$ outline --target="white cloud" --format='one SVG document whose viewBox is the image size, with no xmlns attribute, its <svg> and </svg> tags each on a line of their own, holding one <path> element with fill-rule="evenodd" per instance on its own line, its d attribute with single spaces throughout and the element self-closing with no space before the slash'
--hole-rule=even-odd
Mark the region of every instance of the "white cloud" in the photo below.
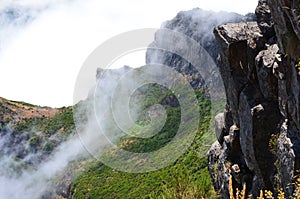
<svg viewBox="0 0 300 199">
<path fill-rule="evenodd" d="M 73 91 L 76 77 L 79 70 L 86 57 L 99 45 L 104 41 L 119 33 L 138 28 L 158 28 L 163 21 L 173 18 L 179 11 L 191 9 L 195 7 L 199 7 L 210 10 L 223 10 L 239 12 L 244 14 L 254 10 L 258 0 L 189 0 L 185 1 L 163 0 L 142 1 L 138 0 L 125 0 L 127 1 L 113 0 L 108 1 L 100 0 L 71 1 L 69 0 L 0 0 L 0 8 L 9 5 L 30 7 L 32 9 L 38 9 L 50 7 L 39 15 L 35 21 L 29 25 L 20 29 L 16 28 L 9 29 L 10 32 L 17 32 L 8 44 L 3 50 L 0 55 L 0 96 L 16 100 L 21 100 L 40 105 L 59 106 L 71 105 L 73 101 Z M 123 63 L 129 65 L 132 63 Z"/>
</svg>

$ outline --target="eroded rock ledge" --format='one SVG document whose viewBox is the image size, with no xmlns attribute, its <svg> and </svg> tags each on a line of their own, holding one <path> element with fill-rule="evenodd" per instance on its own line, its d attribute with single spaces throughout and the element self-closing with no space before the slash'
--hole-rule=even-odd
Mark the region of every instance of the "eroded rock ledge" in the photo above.
<svg viewBox="0 0 300 199">
<path fill-rule="evenodd" d="M 212 177 L 214 186 L 222 198 L 229 198 L 229 177 L 233 179 L 232 190 L 241 189 L 246 183 L 246 192 L 254 197 L 258 196 L 260 190 L 276 191 L 279 187 L 283 188 L 286 196 L 291 196 L 293 179 L 300 167 L 300 138 L 299 134 L 300 126 L 299 99 L 299 73 L 298 69 L 300 54 L 300 0 L 260 0 L 256 12 L 257 22 L 247 22 L 227 24 L 216 27 L 214 31 L 220 49 L 218 63 L 225 87 L 227 98 L 227 104 L 224 114 L 219 114 L 216 118 L 216 129 L 217 141 L 212 146 L 208 154 L 209 171 Z"/>
</svg>

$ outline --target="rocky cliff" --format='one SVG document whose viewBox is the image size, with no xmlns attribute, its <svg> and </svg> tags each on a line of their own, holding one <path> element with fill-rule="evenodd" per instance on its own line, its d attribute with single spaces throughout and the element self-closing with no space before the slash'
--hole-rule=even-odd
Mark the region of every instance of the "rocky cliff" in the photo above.
<svg viewBox="0 0 300 199">
<path fill-rule="evenodd" d="M 255 19 L 254 15 L 250 13 L 244 16 L 235 13 L 206 11 L 198 8 L 191 9 L 193 10 L 179 12 L 173 19 L 163 23 L 161 28 L 170 30 L 181 33 L 192 39 L 201 45 L 210 56 L 216 61 L 219 50 L 214 37 L 213 32 L 214 27 L 224 23 L 246 21 L 251 21 Z M 189 61 L 191 60 L 186 60 L 181 56 L 169 51 L 165 48 L 166 46 L 170 49 L 182 48 L 187 51 L 188 50 L 186 44 L 179 46 L 176 41 L 170 41 L 172 45 L 163 43 L 170 39 L 165 35 L 157 33 L 154 41 L 147 50 L 146 55 L 146 64 L 162 64 L 172 68 L 187 78 L 191 86 L 196 90 L 200 89 L 200 90 L 204 89 L 205 85 L 204 79 L 201 76 L 197 70 L 200 67 L 204 67 L 200 64 L 199 66 L 194 66 Z M 197 57 L 200 59 L 201 55 L 197 55 L 193 58 Z M 198 52 L 195 54 L 200 54 L 203 52 Z M 210 71 L 211 75 L 214 71 Z M 210 69 L 210 66 L 205 68 Z"/>
<path fill-rule="evenodd" d="M 293 191 L 293 180 L 299 169 L 300 146 L 299 93 L 300 21 L 299 0 L 260 0 L 256 10 L 256 22 L 250 22 L 230 23 L 216 27 L 214 33 L 220 49 L 218 60 L 218 64 L 224 84 L 227 98 L 227 104 L 224 112 L 216 117 L 217 141 L 212 146 L 208 154 L 208 163 L 215 190 L 219 193 L 222 198 L 229 198 L 229 188 L 242 190 L 245 184 L 247 194 L 251 194 L 255 197 L 259 195 L 260 190 L 268 190 L 276 192 L 281 186 L 287 196 L 291 196 Z M 228 182 L 232 179 L 232 183 Z"/>
</svg>

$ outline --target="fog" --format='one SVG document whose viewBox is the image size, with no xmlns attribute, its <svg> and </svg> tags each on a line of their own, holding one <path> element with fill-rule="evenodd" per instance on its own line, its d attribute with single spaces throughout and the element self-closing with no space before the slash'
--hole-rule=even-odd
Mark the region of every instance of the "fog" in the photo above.
<svg viewBox="0 0 300 199">
<path fill-rule="evenodd" d="M 162 1 L 157 0 L 142 2 L 137 0 L 123 1 L 116 0 L 110 1 L 87 0 L 83 1 L 69 0 L 48 0 L 44 1 L 30 0 L 1 0 L 0 5 L 0 14 L 9 8 L 17 13 L 14 20 L 7 20 L 1 28 L 0 35 L 0 44 L 1 48 L 0 55 L 0 96 L 10 99 L 29 102 L 38 105 L 59 107 L 73 104 L 72 96 L 76 77 L 84 60 L 96 47 L 111 37 L 123 32 L 139 28 L 159 28 L 162 22 L 173 17 L 181 10 L 189 10 L 195 7 L 211 10 L 222 10 L 233 11 L 244 14 L 255 9 L 257 0 L 231 0 L 223 1 L 219 0 L 201 1 L 190 0 L 175 2 L 170 0 Z M 134 59 L 128 58 L 124 64 L 134 66 L 144 63 L 144 57 L 140 54 L 135 54 Z M 6 84 L 13 79 L 19 82 Z"/>
<path fill-rule="evenodd" d="M 16 0 L 2 5 L 17 8 L 18 12 L 12 20 L 6 14 L 1 23 L 4 28 L 0 33 L 0 42 L 7 38 L 6 42 L 1 42 L 0 61 L 1 70 L 0 75 L 0 96 L 42 105 L 60 106 L 71 105 L 73 101 L 73 90 L 80 67 L 88 55 L 101 43 L 112 36 L 124 31 L 149 26 L 159 27 L 162 22 L 175 16 L 178 11 L 185 8 L 192 8 L 198 2 L 188 3 L 183 2 L 174 7 L 174 1 L 165 1 L 163 6 L 159 7 L 159 2 L 153 1 L 145 3 L 140 1 L 124 2 L 120 3 L 115 1 L 111 3 L 90 0 L 85 4 L 79 1 L 44 1 L 37 4 L 32 0 L 20 1 Z M 98 74 L 99 81 L 94 84 L 86 101 L 81 103 L 76 107 L 74 112 L 77 134 L 70 136 L 67 141 L 60 145 L 47 157 L 39 162 L 41 155 L 39 151 L 27 154 L 21 161 L 15 159 L 18 153 L 28 146 L 27 142 L 13 144 L 8 136 L 0 136 L 0 198 L 25 199 L 33 199 L 41 197 L 45 192 L 54 189 L 52 182 L 57 177 L 63 173 L 70 163 L 79 159 L 93 157 L 103 161 L 99 156 L 108 147 L 114 147 L 119 138 L 126 135 L 135 136 L 126 131 L 134 125 L 134 118 L 138 117 L 141 111 L 138 103 L 128 117 L 128 104 L 123 101 L 125 96 L 127 102 L 135 88 L 143 83 L 130 78 L 125 84 L 117 84 L 122 80 L 121 76 L 129 71 L 113 72 L 106 70 L 104 76 Z M 158 74 L 156 79 L 146 82 L 161 81 L 168 88 L 172 88 L 172 81 L 168 81 L 170 71 L 166 68 L 160 71 L 146 70 L 146 74 Z M 188 135 L 185 142 L 180 143 L 179 139 L 174 141 L 175 146 L 168 149 L 177 155 L 166 157 L 165 162 L 171 161 L 179 155 L 176 150 L 187 143 L 192 141 L 193 135 Z M 143 54 L 136 58 L 129 59 L 123 65 L 139 66 L 145 63 L 145 55 Z M 206 35 L 206 40 L 212 39 L 212 23 L 201 26 L 201 35 Z M 235 17 L 228 14 L 218 13 L 214 23 L 220 23 Z M 194 22 L 204 18 L 208 19 L 207 15 L 198 15 L 199 11 L 188 13 Z M 125 166 L 117 169 L 129 172 L 145 172 L 143 167 L 137 171 L 132 170 L 135 165 L 120 165 Z M 152 123 L 154 131 L 148 133 L 157 133 L 163 124 Z M 34 162 L 32 167 L 27 168 L 22 166 L 22 161 Z M 151 162 L 154 166 L 146 172 L 165 166 L 164 163 L 155 164 Z M 6 132 L 0 132 L 0 135 L 8 135 L 13 133 L 13 128 Z M 104 162 L 111 166 L 119 165 L 123 162 Z M 152 62 L 158 63 L 158 54 L 153 54 Z M 186 56 L 194 61 L 196 51 Z M 146 8 L 136 11 L 136 7 L 140 5 Z M 179 41 L 175 50 L 182 50 Z M 185 84 L 185 91 L 190 91 L 191 87 Z M 185 27 L 176 27 L 175 31 L 181 31 Z M 140 154 L 139 158 L 146 158 L 148 154 Z M 192 102 L 187 104 L 195 104 L 195 99 L 191 97 Z M 209 70 L 204 76 L 209 76 L 212 72 Z M 137 76 L 133 71 L 129 77 Z M 174 91 L 180 100 L 180 94 Z M 136 154 L 124 154 L 130 157 Z M 180 81 L 184 82 L 182 78 L 178 77 Z M 155 158 L 157 154 L 150 154 Z M 157 110 L 162 107 L 153 107 Z M 120 97 L 117 93 L 123 93 Z M 112 112 L 112 106 L 116 112 Z M 147 138 L 150 135 L 142 135 Z M 244 3 L 249 1 L 239 1 Z M 29 134 L 33 132 L 23 132 Z"/>
<path fill-rule="evenodd" d="M 21 155 L 20 154 L 21 150 L 25 150 L 29 144 L 28 137 L 13 137 L 14 129 L 9 130 L 1 133 L 0 144 L 0 198 L 22 199 L 35 199 L 50 193 L 55 193 L 55 189 L 54 180 L 64 174 L 69 164 L 79 160 L 83 160 L 87 158 L 92 158 L 84 146 L 78 134 L 72 135 L 64 142 L 54 149 L 54 150 L 49 156 L 45 155 L 43 151 L 27 151 L 27 154 L 21 158 L 15 158 Z M 108 142 L 103 134 L 99 133 L 98 124 L 91 115 L 87 122 L 79 121 L 83 127 L 80 134 L 87 145 L 99 152 L 108 144 Z M 31 135 L 36 132 L 23 132 L 22 135 Z"/>
</svg>

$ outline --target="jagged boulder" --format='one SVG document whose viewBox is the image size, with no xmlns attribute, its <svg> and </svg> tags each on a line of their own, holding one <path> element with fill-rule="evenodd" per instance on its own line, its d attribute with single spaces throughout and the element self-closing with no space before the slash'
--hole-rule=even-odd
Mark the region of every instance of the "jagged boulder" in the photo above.
<svg viewBox="0 0 300 199">
<path fill-rule="evenodd" d="M 268 0 L 269 5 L 274 23 L 274 28 L 276 33 L 277 41 L 282 57 L 282 61 L 278 68 L 278 76 L 279 74 L 278 83 L 279 107 L 284 117 L 285 121 L 282 125 L 279 139 L 278 140 L 278 157 L 281 185 L 287 193 L 291 194 L 292 190 L 291 184 L 293 179 L 293 176 L 299 174 L 300 164 L 300 121 L 299 98 L 300 94 L 299 71 L 298 67 L 300 58 L 300 0 Z"/>
<path fill-rule="evenodd" d="M 214 144 L 208 154 L 209 166 L 215 188 L 220 193 L 225 193 L 220 196 L 228 199 L 228 175 L 233 177 L 233 190 L 246 183 L 247 193 L 257 197 L 260 190 L 265 189 L 273 191 L 280 185 L 284 190 L 287 197 L 291 196 L 293 191 L 293 179 L 300 169 L 300 113 L 299 107 L 300 85 L 299 81 L 300 41 L 300 0 L 259 0 L 256 14 L 257 22 L 248 23 L 226 24 L 215 28 L 215 35 L 221 50 L 218 61 L 227 96 L 227 103 L 224 121 L 225 131 L 230 135 L 218 133 L 219 145 Z M 219 164 L 227 161 L 227 169 L 212 170 L 212 165 Z M 232 133 L 232 128 L 236 128 L 235 133 Z"/>
<path fill-rule="evenodd" d="M 288 55 L 295 60 L 299 59 L 300 55 L 300 23 L 299 19 L 300 15 L 300 0 L 268 0 L 268 2 L 273 20 L 275 23 L 274 29 L 275 28 L 278 44 L 280 48 L 282 53 Z"/>
<path fill-rule="evenodd" d="M 260 30 L 256 22 L 248 22 L 244 23 L 232 23 L 219 26 L 214 30 L 215 35 L 221 50 L 219 55 L 218 62 L 220 66 L 220 70 L 224 85 L 227 97 L 229 99 L 228 104 L 231 110 L 233 118 L 233 123 L 238 123 L 238 109 L 239 95 L 245 86 L 249 81 L 249 79 L 253 79 L 252 73 L 254 65 L 254 61 L 253 57 L 258 53 L 260 48 L 262 48 L 262 43 L 260 42 L 262 35 Z"/>
<path fill-rule="evenodd" d="M 214 154 L 216 147 L 215 143 L 209 152 L 209 167 L 216 190 L 220 193 L 222 198 L 228 198 L 228 179 L 231 174 L 233 181 L 233 190 L 246 184 L 247 194 L 251 194 L 255 197 L 259 195 L 259 191 L 265 189 L 274 191 L 280 182 L 288 197 L 292 192 L 291 182 L 297 168 L 297 162 L 299 141 L 299 115 L 298 111 L 299 101 L 299 85 L 297 77 L 295 54 L 289 52 L 297 50 L 299 45 L 295 43 L 296 47 L 290 44 L 290 38 L 286 39 L 283 33 L 297 35 L 297 27 L 291 22 L 293 12 L 289 16 L 279 12 L 276 6 L 283 5 L 282 1 L 272 1 L 260 0 L 256 12 L 257 22 L 227 24 L 216 27 L 214 31 L 220 50 L 218 62 L 227 97 L 227 102 L 225 116 L 225 134 L 217 133 L 219 143 L 218 152 Z M 210 168 L 218 162 L 218 166 L 227 161 L 227 169 L 220 169 L 216 172 Z M 286 27 L 288 22 L 292 28 Z M 292 33 L 287 32 L 292 30 Z"/>
<path fill-rule="evenodd" d="M 257 22 L 263 34 L 268 37 L 271 37 L 275 35 L 274 29 L 273 25 L 274 23 L 272 19 L 270 10 L 267 0 L 259 0 L 258 5 L 255 11 L 255 13 L 257 17 Z"/>
<path fill-rule="evenodd" d="M 255 63 L 257 74 L 259 86 L 263 96 L 265 99 L 276 100 L 278 99 L 278 79 L 279 75 L 277 76 L 276 76 L 278 68 L 281 63 L 281 58 L 279 53 L 279 49 L 277 44 L 273 44 L 273 45 L 267 47 L 267 50 L 262 51 L 257 55 L 255 59 Z"/>
<path fill-rule="evenodd" d="M 218 143 L 223 143 L 223 138 L 226 134 L 225 123 L 225 119 L 224 115 L 226 114 L 222 113 L 219 113 L 215 118 L 215 128 L 217 140 L 220 142 Z"/>
</svg>

